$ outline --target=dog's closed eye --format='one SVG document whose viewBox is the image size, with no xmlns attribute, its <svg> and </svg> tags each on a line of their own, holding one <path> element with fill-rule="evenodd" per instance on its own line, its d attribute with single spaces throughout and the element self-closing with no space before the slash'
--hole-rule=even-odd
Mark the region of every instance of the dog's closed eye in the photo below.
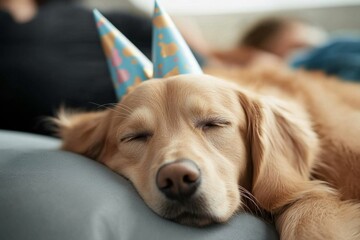
<svg viewBox="0 0 360 240">
<path fill-rule="evenodd" d="M 120 142 L 124 143 L 136 141 L 139 142 L 145 142 L 149 140 L 152 136 L 153 134 L 151 132 L 143 131 L 145 132 L 141 132 L 131 133 L 126 135 L 122 137 L 121 136 Z"/>
<path fill-rule="evenodd" d="M 197 121 L 195 125 L 195 127 L 200 129 L 204 131 L 211 129 L 225 127 L 231 125 L 231 122 L 221 117 L 211 117 L 203 119 Z"/>
</svg>

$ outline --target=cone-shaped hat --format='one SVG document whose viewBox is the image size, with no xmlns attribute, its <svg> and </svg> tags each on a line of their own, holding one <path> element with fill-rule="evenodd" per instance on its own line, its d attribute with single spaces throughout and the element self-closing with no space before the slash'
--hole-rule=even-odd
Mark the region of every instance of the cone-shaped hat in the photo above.
<svg viewBox="0 0 360 240">
<path fill-rule="evenodd" d="M 199 65 L 185 41 L 168 15 L 159 4 L 157 0 L 155 0 L 155 5 L 153 19 L 152 53 L 152 59 L 154 66 L 154 77 L 157 78 L 166 77 L 180 74 L 195 73 L 203 73 Z"/>
<path fill-rule="evenodd" d="M 117 97 L 120 100 L 123 95 L 126 94 L 130 87 L 139 83 L 152 77 L 152 63 L 122 34 L 96 9 L 93 12 L 103 47 L 107 60 L 108 66 L 110 71 Z"/>
</svg>

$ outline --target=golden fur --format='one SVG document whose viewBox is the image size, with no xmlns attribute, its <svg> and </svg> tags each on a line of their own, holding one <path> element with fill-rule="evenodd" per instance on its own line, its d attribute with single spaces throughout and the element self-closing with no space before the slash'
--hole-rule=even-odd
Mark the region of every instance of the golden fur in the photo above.
<svg viewBox="0 0 360 240">
<path fill-rule="evenodd" d="M 150 80 L 141 84 L 113 107 L 97 113 L 61 114 L 57 121 L 60 135 L 63 139 L 63 149 L 81 154 L 97 160 L 131 181 L 148 206 L 161 216 L 185 224 L 201 226 L 215 222 L 225 222 L 238 211 L 256 206 L 272 214 L 281 239 L 360 239 L 360 88 L 357 84 L 345 83 L 313 74 L 280 70 L 245 70 L 223 71 L 219 69 L 210 73 L 232 81 L 236 84 L 206 75 L 182 75 L 165 79 Z M 163 165 L 184 158 L 193 160 L 201 170 L 202 182 L 197 194 L 201 199 L 179 207 L 170 202 L 157 188 L 154 180 L 158 169 Z"/>
</svg>

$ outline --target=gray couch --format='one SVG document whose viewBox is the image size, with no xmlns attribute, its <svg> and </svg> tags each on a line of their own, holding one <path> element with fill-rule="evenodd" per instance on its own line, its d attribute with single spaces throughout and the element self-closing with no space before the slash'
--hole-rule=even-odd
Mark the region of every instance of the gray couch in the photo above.
<svg viewBox="0 0 360 240">
<path fill-rule="evenodd" d="M 102 165 L 86 158 L 75 154 L 58 150 L 59 143 L 57 139 L 21 133 L 5 131 L 0 131 L 0 240 L 56 240 L 118 240 L 187 239 L 205 240 L 232 239 L 256 240 L 267 239 L 279 239 L 273 226 L 267 224 L 255 217 L 248 214 L 239 214 L 226 224 L 218 225 L 202 228 L 194 228 L 180 225 L 160 218 L 147 207 L 128 182 Z"/>
</svg>

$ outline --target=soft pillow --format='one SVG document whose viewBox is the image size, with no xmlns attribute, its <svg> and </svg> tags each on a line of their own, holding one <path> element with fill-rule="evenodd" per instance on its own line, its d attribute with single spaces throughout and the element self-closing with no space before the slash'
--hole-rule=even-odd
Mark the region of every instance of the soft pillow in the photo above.
<svg viewBox="0 0 360 240">
<path fill-rule="evenodd" d="M 202 228 L 194 228 L 180 225 L 161 218 L 151 211 L 137 194 L 129 182 L 97 162 L 75 154 L 58 150 L 59 141 L 51 138 L 0 130 L 0 239 L 13 240 L 23 240 L 27 239 L 42 240 L 71 240 L 113 240 L 124 239 L 134 240 L 147 239 L 194 239 L 198 240 L 239 239 L 253 240 L 270 239 L 279 239 L 273 226 L 267 224 L 255 217 L 248 214 L 238 214 L 229 223 Z"/>
</svg>

